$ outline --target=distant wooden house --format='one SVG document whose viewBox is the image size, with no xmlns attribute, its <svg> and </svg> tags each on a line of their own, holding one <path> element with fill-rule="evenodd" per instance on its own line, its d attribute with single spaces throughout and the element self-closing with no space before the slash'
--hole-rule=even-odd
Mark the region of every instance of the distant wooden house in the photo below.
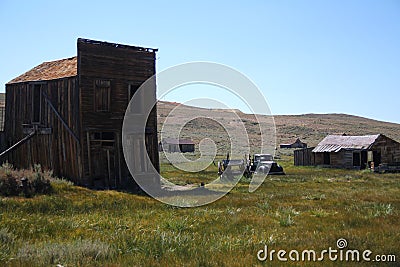
<svg viewBox="0 0 400 267">
<path fill-rule="evenodd" d="M 376 135 L 356 136 L 334 135 L 329 135 L 322 140 L 314 149 L 304 149 L 295 151 L 295 165 L 308 165 L 355 169 L 364 169 L 371 166 L 369 165 L 373 162 L 375 166 L 377 166 L 382 163 L 388 163 L 388 164 L 400 162 L 400 143 L 381 134 Z"/>
<path fill-rule="evenodd" d="M 315 164 L 315 156 L 312 152 L 312 151 L 314 148 L 315 147 L 312 147 L 308 148 L 298 149 L 294 151 L 294 165 L 297 166 L 311 166 Z"/>
<path fill-rule="evenodd" d="M 77 39 L 77 56 L 49 62 L 44 62 L 6 84 L 6 105 L 5 138 L 8 147 L 23 140 L 18 148 L 8 153 L 6 159 L 17 168 L 28 168 L 34 164 L 39 164 L 44 168 L 53 170 L 55 175 L 67 178 L 80 185 L 92 187 L 118 188 L 125 187 L 131 183 L 130 174 L 124 159 L 121 137 L 123 118 L 130 99 L 142 83 L 155 74 L 155 58 L 157 49 L 147 48 L 83 39 Z M 145 142 L 149 156 L 157 170 L 159 167 L 156 110 L 155 105 L 147 121 L 146 133 L 138 138 Z M 151 94 L 152 102 L 156 97 L 155 84 Z M 137 116 L 142 116 L 139 111 Z"/>
<path fill-rule="evenodd" d="M 190 152 L 194 152 L 195 150 L 195 145 L 193 141 L 189 139 L 184 139 L 164 138 L 159 144 L 159 151 L 172 152 L 179 152 L 183 153 Z"/>
<path fill-rule="evenodd" d="M 294 141 L 294 142 L 286 144 L 280 144 L 280 148 L 307 148 L 307 144 L 303 142 L 298 138 Z"/>
</svg>

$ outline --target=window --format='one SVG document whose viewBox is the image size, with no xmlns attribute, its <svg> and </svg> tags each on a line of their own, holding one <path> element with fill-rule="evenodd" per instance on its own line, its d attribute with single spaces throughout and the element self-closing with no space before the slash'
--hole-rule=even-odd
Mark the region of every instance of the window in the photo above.
<svg viewBox="0 0 400 267">
<path fill-rule="evenodd" d="M 142 114 L 143 112 L 143 100 L 144 102 L 143 95 L 143 91 L 138 91 L 138 90 L 140 86 L 132 83 L 128 85 L 128 104 L 129 102 L 135 94 L 141 94 L 135 96 L 135 103 L 132 102 L 130 105 L 130 109 L 129 111 L 134 114 Z"/>
<path fill-rule="evenodd" d="M 32 123 L 40 123 L 41 104 L 41 84 L 35 84 L 33 85 L 32 100 Z"/>
<path fill-rule="evenodd" d="M 110 88 L 111 82 L 108 80 L 96 80 L 95 83 L 95 111 L 100 112 L 108 112 L 110 109 Z"/>
<path fill-rule="evenodd" d="M 91 140 L 100 143 L 102 147 L 114 147 L 115 135 L 115 133 L 113 132 L 94 132 L 92 133 L 91 134 Z"/>
</svg>

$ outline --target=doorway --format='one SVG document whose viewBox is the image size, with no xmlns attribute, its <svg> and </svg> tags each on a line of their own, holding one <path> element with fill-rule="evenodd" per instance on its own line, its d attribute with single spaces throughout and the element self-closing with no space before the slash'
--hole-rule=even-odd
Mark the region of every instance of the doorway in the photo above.
<svg viewBox="0 0 400 267">
<path fill-rule="evenodd" d="M 361 159 L 360 152 L 353 152 L 353 166 L 356 167 L 361 167 Z"/>
<path fill-rule="evenodd" d="M 330 153 L 328 152 L 324 152 L 323 155 L 323 159 L 324 165 L 330 165 L 331 161 Z"/>
<path fill-rule="evenodd" d="M 91 178 L 93 182 L 93 186 L 97 188 L 115 188 L 118 186 L 117 175 L 116 169 L 117 169 L 116 153 L 115 140 L 115 136 L 116 136 L 114 132 L 91 132 L 90 135 L 90 142 L 89 146 L 90 154 L 89 156 L 91 165 Z"/>
<path fill-rule="evenodd" d="M 367 168 L 368 160 L 368 152 L 366 151 L 361 151 L 361 169 L 365 169 Z"/>
<path fill-rule="evenodd" d="M 380 163 L 381 165 L 381 153 L 377 151 L 373 151 L 373 161 L 375 166 L 379 166 Z"/>
</svg>

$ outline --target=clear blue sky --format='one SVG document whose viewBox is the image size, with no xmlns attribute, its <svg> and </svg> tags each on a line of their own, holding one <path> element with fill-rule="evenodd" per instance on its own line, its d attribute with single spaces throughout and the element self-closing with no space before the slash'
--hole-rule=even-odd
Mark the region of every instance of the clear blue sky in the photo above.
<svg viewBox="0 0 400 267">
<path fill-rule="evenodd" d="M 192 61 L 211 61 L 228 65 L 244 73 L 259 86 L 266 96 L 273 114 L 334 113 L 345 113 L 400 123 L 400 0 L 326 1 L 130 1 L 33 1 L 0 0 L 1 61 L 0 78 L 3 92 L 6 82 L 42 62 L 76 55 L 76 38 L 82 37 L 127 44 L 159 48 L 157 64 L 158 71 L 177 64 Z M 197 95 L 193 87 L 188 87 L 184 94 L 171 94 L 165 99 L 180 102 Z M 243 104 L 231 99 L 234 107 L 244 109 Z"/>
</svg>

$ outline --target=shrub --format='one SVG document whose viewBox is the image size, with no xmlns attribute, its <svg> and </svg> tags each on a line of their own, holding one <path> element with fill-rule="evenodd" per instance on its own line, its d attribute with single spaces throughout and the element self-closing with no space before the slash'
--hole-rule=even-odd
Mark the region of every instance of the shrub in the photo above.
<svg viewBox="0 0 400 267">
<path fill-rule="evenodd" d="M 52 176 L 51 172 L 43 172 L 40 165 L 35 165 L 32 169 L 28 170 L 14 170 L 12 165 L 8 163 L 4 163 L 0 168 L 0 195 L 7 196 L 14 196 L 23 195 L 26 197 L 30 197 L 37 194 L 48 194 L 52 192 L 52 189 L 49 178 Z"/>
<path fill-rule="evenodd" d="M 391 204 L 377 203 L 379 204 L 374 204 L 372 210 L 372 217 L 379 217 L 383 216 L 384 217 L 390 215 L 394 214 L 393 213 L 394 208 L 393 207 Z"/>
<path fill-rule="evenodd" d="M 31 187 L 35 194 L 46 194 L 51 192 L 51 187 L 50 180 L 46 179 L 45 180 L 44 174 L 41 170 L 41 169 L 40 165 L 35 165 L 34 168 L 34 174 L 31 180 Z"/>
<path fill-rule="evenodd" d="M 292 218 L 300 214 L 300 212 L 295 210 L 295 209 L 290 206 L 291 207 L 279 207 L 277 211 L 276 212 L 276 216 L 277 216 L 279 220 L 280 226 L 286 226 L 284 227 L 290 226 L 294 224 L 294 219 Z"/>
<path fill-rule="evenodd" d="M 6 177 L 0 177 L 0 195 L 7 196 L 14 196 L 19 195 L 20 191 L 20 189 L 19 185 L 17 181 L 12 175 L 7 173 L 5 176 Z"/>
<path fill-rule="evenodd" d="M 20 262 L 38 265 L 54 265 L 56 264 L 76 266 L 93 264 L 93 261 L 101 261 L 110 257 L 114 254 L 109 245 L 99 241 L 83 240 L 77 240 L 64 243 L 47 242 L 40 244 L 28 244 L 19 249 L 16 257 Z"/>
<path fill-rule="evenodd" d="M 294 224 L 294 221 L 291 215 L 289 213 L 288 215 L 280 219 L 280 225 L 285 227 L 290 226 Z"/>
</svg>

